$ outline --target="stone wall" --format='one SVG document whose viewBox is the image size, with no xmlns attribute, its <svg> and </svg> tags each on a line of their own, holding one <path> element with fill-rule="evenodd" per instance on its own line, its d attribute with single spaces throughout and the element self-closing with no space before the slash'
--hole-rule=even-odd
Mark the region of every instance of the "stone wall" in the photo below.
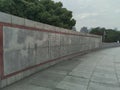
<svg viewBox="0 0 120 90">
<path fill-rule="evenodd" d="M 79 55 L 89 51 L 100 47 L 101 43 L 101 37 L 95 35 L 85 34 L 57 27 L 41 23 L 18 17 L 0 12 L 0 87 L 3 87 L 8 85 L 38 71 L 44 68 L 48 67 L 57 63 L 63 60 L 65 60 Z"/>
</svg>

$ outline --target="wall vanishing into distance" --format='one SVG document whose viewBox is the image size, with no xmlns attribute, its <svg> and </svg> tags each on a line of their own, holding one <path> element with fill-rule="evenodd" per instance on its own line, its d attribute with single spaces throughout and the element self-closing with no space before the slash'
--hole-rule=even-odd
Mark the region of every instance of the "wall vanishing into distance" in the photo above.
<svg viewBox="0 0 120 90">
<path fill-rule="evenodd" d="M 57 63 L 61 61 L 81 54 L 100 47 L 101 43 L 101 37 L 95 35 L 85 34 L 57 27 L 48 25 L 22 18 L 7 14 L 0 12 L 0 87 L 3 87 L 8 85 L 25 77 L 42 69 Z"/>
</svg>

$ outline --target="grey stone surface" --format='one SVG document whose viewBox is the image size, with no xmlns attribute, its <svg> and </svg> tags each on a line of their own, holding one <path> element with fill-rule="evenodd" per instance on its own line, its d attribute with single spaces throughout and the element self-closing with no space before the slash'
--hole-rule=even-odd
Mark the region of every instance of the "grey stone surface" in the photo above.
<svg viewBox="0 0 120 90">
<path fill-rule="evenodd" d="M 4 67 L 5 75 L 21 70 L 34 65 L 44 62 L 50 59 L 49 57 L 48 46 L 48 37 L 47 33 L 43 32 L 39 32 L 28 30 L 19 29 L 19 28 L 4 27 L 3 29 L 4 33 Z"/>
<path fill-rule="evenodd" d="M 99 83 L 91 82 L 89 87 L 88 90 L 120 90 L 120 87 L 119 86 L 115 86 L 103 84 Z"/>
<path fill-rule="evenodd" d="M 12 24 L 23 25 L 25 24 L 25 20 L 26 19 L 15 16 L 12 15 L 12 19 L 11 22 Z"/>
<path fill-rule="evenodd" d="M 0 12 L 0 22 L 11 23 L 11 18 L 13 16 L 2 12 Z"/>
<path fill-rule="evenodd" d="M 10 27 L 8 27 L 5 25 L 3 25 L 3 43 L 4 51 L 3 49 L 4 55 L 3 54 L 4 62 L 4 75 L 6 75 L 17 72 L 38 64 L 45 62 L 49 60 L 58 58 L 62 56 L 68 55 L 79 52 L 80 51 L 90 50 L 100 46 L 101 38 L 100 36 L 92 35 L 88 34 L 84 34 L 69 30 L 53 26 L 41 23 L 26 19 L 11 15 L 0 12 L 0 22 L 7 23 L 9 23 Z M 14 77 L 14 76 L 9 79 L 7 79 L 8 81 L 9 82 L 3 85 L 7 85 L 13 83 L 13 82 L 23 78 L 35 72 L 40 68 L 41 70 L 42 65 L 41 67 L 22 72 L 22 75 L 19 76 L 15 75 L 15 78 Z M 24 29 L 23 30 L 24 26 L 34 28 L 38 28 L 43 30 L 45 29 L 49 32 L 44 32 L 40 30 L 36 31 L 37 30 L 30 30 Z M 86 36 L 80 36 L 70 35 L 55 33 L 51 33 L 48 31 L 54 31 L 72 34 L 84 35 Z M 44 67 L 49 66 L 54 64 L 58 62 L 52 62 L 54 63 L 49 63 Z M 67 59 L 72 56 L 72 55 L 63 59 Z M 22 25 L 22 27 L 19 26 L 17 29 L 18 24 L 19 25 Z M 96 36 L 94 37 L 88 37 L 90 36 Z M 14 78 L 14 79 L 10 79 L 13 78 Z"/>
<path fill-rule="evenodd" d="M 2 89 L 3 90 L 120 90 L 120 80 L 119 67 L 119 63 L 115 63 L 115 61 L 119 62 L 120 61 L 119 57 L 120 47 L 116 48 L 114 48 L 97 51 L 83 56 L 74 58 L 69 60 L 63 61 L 49 68 L 39 72 L 31 76 L 16 83 L 7 87 Z M 88 76 L 90 77 L 85 77 Z"/>
<path fill-rule="evenodd" d="M 88 82 L 89 80 L 88 79 L 80 78 L 72 76 L 66 76 L 63 81 L 60 82 L 56 87 L 61 89 L 70 90 L 86 90 L 87 88 Z"/>
<path fill-rule="evenodd" d="M 27 26 L 32 27 L 34 28 L 36 23 L 37 23 L 37 22 L 27 19 L 25 19 L 25 24 L 23 25 Z"/>
<path fill-rule="evenodd" d="M 4 26 L 3 29 L 3 35 L 4 57 L 4 74 L 7 75 L 26 68 L 42 63 L 49 60 L 58 58 L 62 56 L 66 56 L 67 55 L 76 53 L 80 51 L 81 48 L 82 50 L 83 51 L 88 50 L 88 45 L 92 45 L 94 47 L 90 48 L 93 49 L 95 48 L 94 45 L 98 45 L 96 46 L 99 47 L 100 38 L 95 38 L 91 39 L 91 42 L 88 42 L 88 41 L 90 37 L 82 37 L 82 39 L 81 40 L 80 36 L 76 36 L 72 35 L 73 36 L 62 34 L 64 35 L 54 33 L 42 32 L 40 31 L 28 30 L 17 28 L 10 27 Z M 32 24 L 36 23 L 35 22 L 25 19 L 25 24 L 30 26 L 33 27 Z M 19 19 L 22 20 L 18 17 L 12 16 L 14 20 L 13 19 L 13 23 L 15 19 Z M 21 22 L 20 22 L 21 24 L 23 23 Z"/>
</svg>

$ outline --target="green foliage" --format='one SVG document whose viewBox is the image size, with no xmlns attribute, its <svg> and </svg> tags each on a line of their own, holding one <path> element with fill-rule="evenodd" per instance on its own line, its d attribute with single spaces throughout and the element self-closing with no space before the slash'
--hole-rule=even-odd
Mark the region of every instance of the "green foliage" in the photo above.
<svg viewBox="0 0 120 90">
<path fill-rule="evenodd" d="M 97 27 L 96 28 L 92 28 L 90 33 L 92 34 L 99 35 L 103 36 L 103 41 L 106 42 L 117 42 L 119 40 L 120 42 L 120 31 L 118 31 L 114 29 L 108 29 Z"/>
<path fill-rule="evenodd" d="M 76 22 L 72 17 L 72 12 L 68 10 L 65 8 L 63 8 L 63 4 L 60 2 L 55 2 L 51 0 L 0 0 L 0 11 L 11 14 L 25 18 L 26 18 L 40 22 L 46 23 L 47 24 L 54 25 L 60 27 L 66 28 L 68 29 L 72 29 L 73 26 L 75 26 Z"/>
</svg>

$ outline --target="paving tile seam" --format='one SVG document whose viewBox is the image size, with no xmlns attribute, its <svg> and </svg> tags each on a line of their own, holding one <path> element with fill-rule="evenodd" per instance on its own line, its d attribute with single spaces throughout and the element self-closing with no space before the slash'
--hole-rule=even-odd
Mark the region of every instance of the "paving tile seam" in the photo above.
<svg viewBox="0 0 120 90">
<path fill-rule="evenodd" d="M 93 70 L 88 82 L 87 89 L 85 90 L 89 90 L 89 88 L 91 81 L 93 75 L 97 66 L 99 59 L 98 62 L 97 60 Z M 102 56 L 101 58 L 103 58 Z"/>
<path fill-rule="evenodd" d="M 58 87 L 56 87 L 62 80 L 63 82 L 64 78 L 68 75 L 64 75 L 64 76 L 61 80 L 56 82 L 57 83 L 54 88 L 52 88 L 48 86 L 49 87 L 45 86 L 47 87 L 44 86 L 32 83 L 28 83 L 31 85 L 39 87 L 48 88 L 51 90 L 56 90 L 54 89 Z M 51 79 L 50 81 L 52 81 Z M 60 90 L 61 90 L 61 89 L 60 88 Z"/>
<path fill-rule="evenodd" d="M 115 74 L 120 88 L 120 81 L 118 76 L 116 66 L 114 62 L 114 66 Z M 115 62 L 115 54 L 114 57 L 113 61 Z"/>
<path fill-rule="evenodd" d="M 32 83 L 29 83 L 29 85 L 40 87 L 44 87 L 43 86 Z M 45 87 L 43 88 L 47 88 L 49 87 Z"/>
<path fill-rule="evenodd" d="M 46 88 L 47 89 L 53 90 L 55 88 L 44 87 L 39 85 L 33 84 L 29 84 L 36 87 Z"/>
<path fill-rule="evenodd" d="M 43 86 L 34 84 L 29 84 L 31 85 L 39 87 L 47 88 L 51 90 L 54 90 L 58 87 L 52 87 L 54 88 L 49 87 L 45 86 L 47 87 Z M 66 90 L 64 89 L 58 88 L 58 89 L 62 90 Z M 59 83 L 55 85 L 57 86 L 60 82 L 62 81 L 58 82 Z"/>
<path fill-rule="evenodd" d="M 106 85 L 116 87 L 116 86 L 119 87 L 119 85 L 112 84 L 108 83 L 99 82 L 95 81 L 91 81 L 91 82 L 104 85 L 105 86 Z"/>
<path fill-rule="evenodd" d="M 75 69 L 78 65 L 79 67 L 80 61 L 79 64 L 78 64 L 73 68 L 72 67 L 71 71 L 67 72 L 67 73 L 64 77 L 60 82 L 56 84 L 56 86 L 61 82 L 65 79 L 66 76 L 71 76 L 79 78 L 82 78 L 78 76 L 79 77 L 72 75 L 69 74 L 73 71 L 74 68 Z M 67 89 L 63 89 L 59 88 L 61 90 L 65 90 Z M 58 87 L 54 87 L 56 88 Z M 54 88 L 53 87 L 53 89 L 54 89 Z"/>
<path fill-rule="evenodd" d="M 56 89 L 57 87 L 57 85 L 64 80 L 67 75 L 68 77 L 70 73 L 71 73 L 73 69 L 77 67 L 80 63 L 79 64 L 75 66 L 75 67 L 71 69 L 71 71 L 67 72 L 67 73 L 62 80 L 57 83 L 55 87 Z M 61 90 L 66 90 L 64 89 L 58 88 Z M 54 88 L 53 87 L 53 89 L 54 89 Z"/>
<path fill-rule="evenodd" d="M 68 75 L 68 76 L 72 76 L 73 77 L 85 79 L 89 79 L 90 78 L 86 78 L 81 76 L 72 75 Z"/>
<path fill-rule="evenodd" d="M 105 56 L 109 56 L 110 54 L 109 54 L 102 52 L 99 54 L 103 54 Z M 114 56 L 114 54 L 111 54 L 112 55 L 110 56 Z"/>
<path fill-rule="evenodd" d="M 74 68 L 72 68 L 66 75 L 70 76 L 69 75 L 77 66 L 79 66 L 80 62 L 79 61 L 79 65 L 78 63 Z M 82 60 L 78 60 L 80 61 Z M 82 57 L 81 56 L 81 58 L 82 58 Z"/>
<path fill-rule="evenodd" d="M 108 85 L 111 86 L 111 85 L 115 87 L 115 85 L 116 85 L 120 87 L 119 82 L 118 85 L 117 84 L 107 83 L 101 82 L 97 81 L 99 82 L 92 80 L 90 81 L 92 82 L 99 83 L 104 85 Z M 113 71 L 116 77 L 117 77 L 117 73 L 115 71 L 115 67 L 114 67 L 114 71 Z M 116 79 L 118 83 L 118 78 L 116 78 Z M 114 60 L 114 59 L 115 58 L 111 59 Z M 114 64 L 112 65 L 114 66 Z M 113 57 L 114 57 L 114 56 L 113 55 Z M 103 56 L 103 58 L 104 58 L 104 57 Z"/>
</svg>

